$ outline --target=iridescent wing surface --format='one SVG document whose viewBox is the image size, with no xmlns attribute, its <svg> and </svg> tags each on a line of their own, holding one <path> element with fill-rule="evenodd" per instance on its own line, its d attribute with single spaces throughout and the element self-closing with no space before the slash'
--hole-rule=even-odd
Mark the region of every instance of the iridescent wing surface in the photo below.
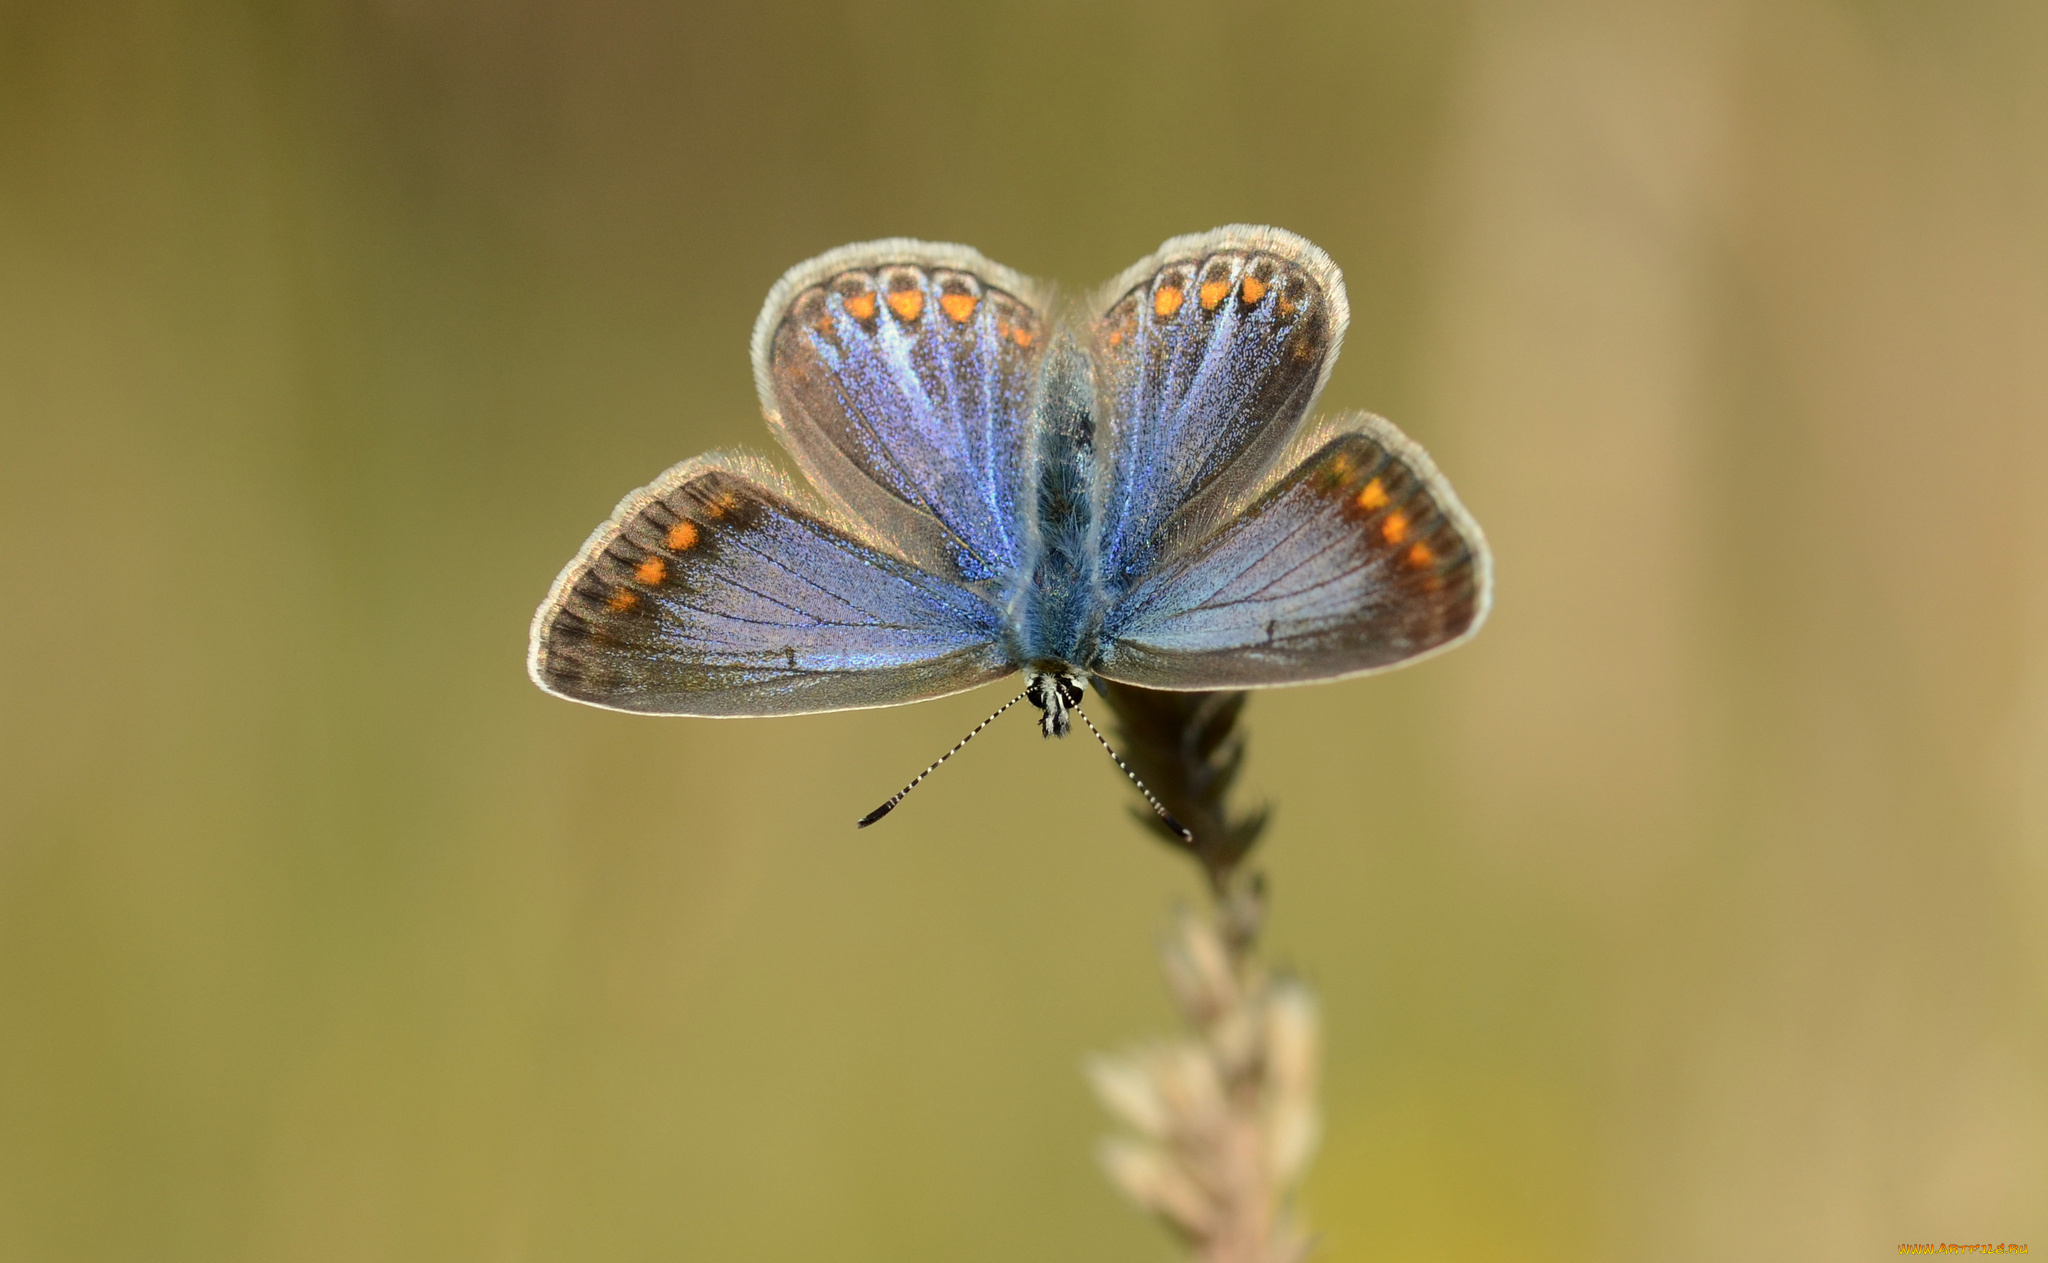
<svg viewBox="0 0 2048 1263">
<path fill-rule="evenodd" d="M 1095 368 L 1099 450 L 1106 454 L 1099 508 L 1103 578 L 1111 600 L 1180 549 L 1206 538 L 1294 435 L 1334 361 L 1349 317 L 1340 271 L 1314 244 L 1283 230 L 1239 225 L 1171 240 L 1105 288 L 1087 335 Z"/>
<path fill-rule="evenodd" d="M 1384 669 L 1451 646 L 1475 633 L 1491 604 L 1491 561 L 1483 536 L 1425 453 L 1385 420 L 1357 413 L 1298 438 L 1277 476 L 1209 538 L 1180 553 L 1140 581 L 1108 614 L 1097 672 L 1116 681 L 1161 689 L 1224 689 L 1311 682 Z"/>
<path fill-rule="evenodd" d="M 757 384 L 771 428 L 816 487 L 900 554 L 929 571 L 977 584 L 1012 572 L 1022 549 L 1019 503 L 1028 481 L 1027 428 L 1046 326 L 1039 286 L 964 247 L 897 239 L 843 247 L 796 267 L 773 288 L 756 326 L 752 348 Z"/>
<path fill-rule="evenodd" d="M 710 456 L 683 463 L 625 500 L 559 577 L 532 624 L 528 671 L 539 686 L 562 697 L 619 710 L 697 716 L 765 716 L 888 705 L 936 697 L 976 686 L 1014 670 L 998 646 L 1001 619 L 978 593 L 919 569 L 807 506 L 766 467 L 739 457 Z"/>
</svg>

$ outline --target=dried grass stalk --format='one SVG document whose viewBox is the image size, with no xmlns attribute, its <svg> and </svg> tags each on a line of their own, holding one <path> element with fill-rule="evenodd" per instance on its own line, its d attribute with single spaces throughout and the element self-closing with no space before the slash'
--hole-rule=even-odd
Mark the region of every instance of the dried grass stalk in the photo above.
<svg viewBox="0 0 2048 1263">
<path fill-rule="evenodd" d="M 1244 758 L 1241 693 L 1165 693 L 1102 682 L 1096 686 L 1114 710 L 1125 759 L 1195 836 L 1187 842 L 1149 811 L 1137 813 L 1150 829 L 1200 864 L 1216 902 L 1210 916 L 1183 910 L 1162 947 L 1162 968 L 1185 1029 L 1180 1035 L 1089 1060 L 1087 1074 L 1102 1104 L 1129 1132 L 1103 1141 L 1099 1156 L 1113 1183 L 1131 1200 L 1173 1228 L 1201 1263 L 1299 1263 L 1313 1242 L 1295 1220 L 1291 1201 L 1320 1137 L 1317 1086 L 1320 1047 L 1316 1003 L 1310 990 L 1297 980 L 1272 977 L 1253 953 L 1265 911 L 1264 884 L 1242 866 L 1269 818 L 1264 808 L 1233 816 L 1225 800 Z"/>
<path fill-rule="evenodd" d="M 1293 1263 L 1306 1257 L 1312 1242 L 1291 1215 L 1291 1200 L 1320 1136 L 1316 1098 L 1319 1045 L 1316 1005 L 1310 990 L 1296 980 L 1272 977 L 1245 953 L 1232 950 L 1219 921 L 1184 910 L 1162 948 L 1163 969 L 1186 1033 L 1088 1061 L 1087 1073 L 1100 1101 L 1129 1132 L 1103 1141 L 1099 1156 L 1110 1178 L 1129 1199 L 1171 1226 L 1202 1263 Z"/>
</svg>

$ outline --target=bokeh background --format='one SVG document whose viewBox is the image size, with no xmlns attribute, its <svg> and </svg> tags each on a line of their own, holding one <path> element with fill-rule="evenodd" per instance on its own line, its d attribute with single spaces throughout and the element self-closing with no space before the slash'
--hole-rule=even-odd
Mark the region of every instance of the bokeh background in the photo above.
<svg viewBox="0 0 2048 1263">
<path fill-rule="evenodd" d="M 899 710 L 762 722 L 647 720 L 550 700 L 522 675 L 527 619 L 559 567 L 623 492 L 710 446 L 765 446 L 745 352 L 758 302 L 783 268 L 838 243 L 897 233 L 968 242 L 1025 271 L 1091 286 L 1173 234 L 1248 220 L 1304 232 L 1346 269 L 1356 318 L 1324 404 L 1385 412 L 1432 448 L 1497 548 L 1495 619 L 1474 645 L 1406 673 L 1255 698 L 1248 789 L 1278 807 L 1263 855 L 1276 893 L 1272 949 L 1320 988 L 1328 1030 L 1327 1142 L 1303 1197 L 1326 1260 L 1868 1260 L 1908 1242 L 2048 1240 L 2048 11 L 2037 3 L 1776 0 L 709 5 L 622 0 L 371 0 L 256 4 L 13 0 L 0 6 L 0 1070 L 0 1256 L 10 1260 L 1161 1260 L 1175 1251 L 1098 1177 L 1080 1058 L 1168 1026 L 1150 946 L 1194 876 L 1127 818 L 1128 791 L 1098 751 L 1001 724 L 878 830 L 850 823 L 983 715 L 1000 689 Z"/>
</svg>

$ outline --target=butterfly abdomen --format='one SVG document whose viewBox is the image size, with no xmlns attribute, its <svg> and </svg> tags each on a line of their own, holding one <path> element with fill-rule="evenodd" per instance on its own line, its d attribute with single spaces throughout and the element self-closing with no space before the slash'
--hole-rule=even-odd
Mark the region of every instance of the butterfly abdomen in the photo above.
<svg viewBox="0 0 2048 1263">
<path fill-rule="evenodd" d="M 1054 666 L 1086 667 L 1092 656 L 1102 613 L 1092 496 L 1095 458 L 1092 377 L 1086 355 L 1064 336 L 1048 353 L 1042 371 L 1034 429 L 1037 436 L 1031 528 L 1018 582 L 1009 606 L 1013 653 L 1020 666 L 1046 668 Z"/>
</svg>

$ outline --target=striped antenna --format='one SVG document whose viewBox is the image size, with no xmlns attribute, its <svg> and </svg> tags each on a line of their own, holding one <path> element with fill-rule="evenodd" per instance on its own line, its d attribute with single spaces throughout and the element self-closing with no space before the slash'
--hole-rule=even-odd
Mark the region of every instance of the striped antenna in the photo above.
<svg viewBox="0 0 2048 1263">
<path fill-rule="evenodd" d="M 1186 843 L 1193 844 L 1194 834 L 1172 814 L 1116 752 L 1077 703 L 1072 709 L 1080 716 L 1106 752 L 1140 792 L 1161 820 Z"/>
<path fill-rule="evenodd" d="M 921 772 L 896 794 L 857 822 L 857 827 L 864 828 L 876 823 L 890 812 L 927 777 L 1000 716 L 1028 695 L 1028 690 L 1007 701 L 962 738 L 947 752 Z"/>
</svg>

